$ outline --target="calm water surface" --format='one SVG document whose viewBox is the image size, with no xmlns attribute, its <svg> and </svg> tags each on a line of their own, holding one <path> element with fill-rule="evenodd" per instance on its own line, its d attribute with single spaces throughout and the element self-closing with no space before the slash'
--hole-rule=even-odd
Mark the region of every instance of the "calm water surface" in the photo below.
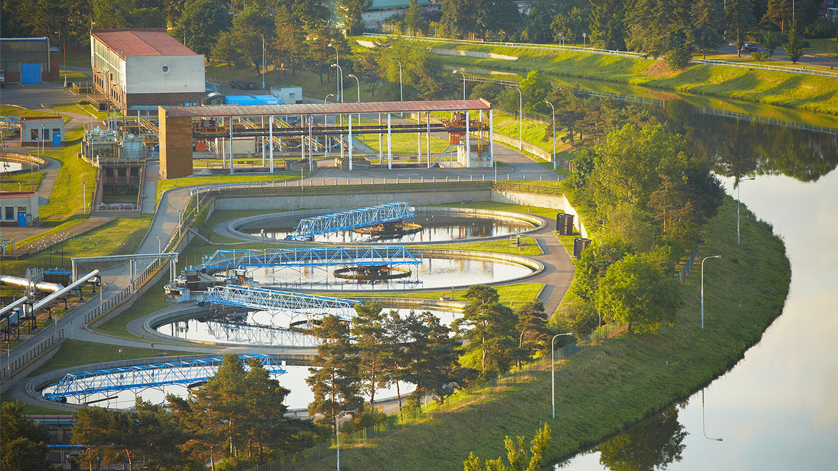
<svg viewBox="0 0 838 471">
<path fill-rule="evenodd" d="M 729 372 L 711 383 L 704 392 L 704 430 L 702 426 L 702 394 L 698 391 L 684 405 L 676 405 L 589 452 L 558 465 L 569 470 L 833 470 L 838 469 L 838 172 L 834 171 L 838 157 L 836 135 L 805 132 L 773 126 L 758 126 L 733 120 L 714 119 L 704 136 L 703 148 L 716 157 L 716 167 L 729 193 L 735 197 L 733 174 L 756 176 L 755 180 L 741 182 L 741 200 L 759 218 L 772 224 L 775 232 L 784 239 L 792 270 L 790 291 L 783 313 L 766 331 L 761 342 L 747 351 L 744 358 Z M 696 124 L 686 133 L 703 134 Z"/>
</svg>

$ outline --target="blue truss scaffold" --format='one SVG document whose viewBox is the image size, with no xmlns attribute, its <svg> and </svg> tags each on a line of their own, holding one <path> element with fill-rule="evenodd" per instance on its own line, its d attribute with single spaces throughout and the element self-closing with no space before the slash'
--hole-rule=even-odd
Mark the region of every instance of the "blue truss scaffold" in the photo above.
<svg viewBox="0 0 838 471">
<path fill-rule="evenodd" d="M 213 337 L 222 342 L 245 343 L 251 345 L 306 347 L 315 347 L 322 343 L 320 339 L 307 333 L 287 328 L 271 326 L 246 324 L 242 323 L 211 320 L 206 320 L 205 324 L 209 332 Z"/>
<path fill-rule="evenodd" d="M 371 266 L 384 265 L 391 266 L 398 265 L 421 264 L 421 255 L 419 258 L 402 246 L 388 247 L 340 247 L 318 248 L 270 249 L 220 250 L 211 255 L 204 255 L 200 269 L 205 272 L 251 267 L 290 267 L 313 266 Z"/>
<path fill-rule="evenodd" d="M 397 202 L 346 211 L 309 218 L 301 219 L 293 233 L 286 237 L 290 240 L 312 240 L 316 235 L 353 229 L 400 221 L 408 218 L 415 217 L 415 210 L 408 203 Z"/>
<path fill-rule="evenodd" d="M 43 395 L 48 400 L 59 401 L 68 396 L 88 395 L 97 393 L 112 392 L 143 388 L 161 387 L 166 385 L 189 384 L 203 382 L 214 376 L 223 357 L 201 359 L 86 371 L 66 374 L 53 390 Z M 262 354 L 247 354 L 238 356 L 242 360 L 256 359 L 271 375 L 280 375 L 286 372 L 272 357 Z"/>
<path fill-rule="evenodd" d="M 292 319 L 300 315 L 310 317 L 320 317 L 331 314 L 336 315 L 345 320 L 350 320 L 355 314 L 354 306 L 361 303 L 359 301 L 280 291 L 233 285 L 225 285 L 208 288 L 205 303 L 220 304 L 288 314 Z"/>
</svg>

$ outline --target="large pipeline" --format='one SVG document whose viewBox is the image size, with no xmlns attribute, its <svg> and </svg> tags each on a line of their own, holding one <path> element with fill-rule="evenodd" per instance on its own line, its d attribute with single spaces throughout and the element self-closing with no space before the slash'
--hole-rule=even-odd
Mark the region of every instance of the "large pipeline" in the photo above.
<svg viewBox="0 0 838 471">
<path fill-rule="evenodd" d="M 39 309 L 47 306 L 60 297 L 79 287 L 90 279 L 99 275 L 99 270 L 97 269 L 80 278 L 65 288 L 64 287 L 43 299 L 33 305 L 33 312 L 35 312 Z"/>
<path fill-rule="evenodd" d="M 19 322 L 21 317 L 22 317 L 20 312 L 15 309 L 21 307 L 28 301 L 28 297 L 25 296 L 0 309 L 0 330 L 4 331 L 9 327 Z M 15 312 L 11 311 L 15 310 Z"/>
<path fill-rule="evenodd" d="M 0 284 L 5 284 L 24 288 L 30 290 L 32 289 L 32 281 L 23 278 L 5 275 L 0 275 Z M 55 293 L 64 288 L 63 285 L 49 282 L 38 282 L 34 284 L 36 290 Z"/>
</svg>

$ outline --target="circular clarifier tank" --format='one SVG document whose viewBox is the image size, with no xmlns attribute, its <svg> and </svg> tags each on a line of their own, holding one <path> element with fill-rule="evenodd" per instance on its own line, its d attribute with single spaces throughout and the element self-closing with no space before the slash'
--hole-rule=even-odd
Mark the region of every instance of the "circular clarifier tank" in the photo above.
<svg viewBox="0 0 838 471">
<path fill-rule="evenodd" d="M 341 244 L 374 243 L 409 244 L 455 241 L 503 237 L 532 231 L 542 226 L 543 222 L 540 218 L 524 214 L 496 211 L 449 208 L 424 208 L 416 208 L 416 216 L 403 221 L 404 226 L 399 228 L 388 228 L 384 230 L 351 229 L 328 233 L 315 236 L 313 242 Z M 251 217 L 232 222 L 228 227 L 233 231 L 253 238 L 283 240 L 292 234 L 300 219 L 327 214 L 334 211 L 297 211 L 290 213 Z"/>
</svg>

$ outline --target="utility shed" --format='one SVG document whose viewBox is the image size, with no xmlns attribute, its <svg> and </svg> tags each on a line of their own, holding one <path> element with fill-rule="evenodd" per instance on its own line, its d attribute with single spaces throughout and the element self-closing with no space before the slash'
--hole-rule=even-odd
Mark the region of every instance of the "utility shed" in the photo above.
<svg viewBox="0 0 838 471">
<path fill-rule="evenodd" d="M 0 192 L 0 222 L 4 225 L 13 225 L 21 227 L 29 226 L 38 219 L 39 213 L 38 196 L 36 192 Z"/>
<path fill-rule="evenodd" d="M 91 59 L 95 88 L 108 98 L 116 107 L 125 110 L 141 107 L 167 105 L 198 106 L 205 96 L 205 79 L 204 56 L 196 53 L 169 35 L 165 29 L 135 29 L 91 30 Z"/>
<path fill-rule="evenodd" d="M 303 97 L 301 87 L 291 86 L 274 86 L 269 89 L 272 95 L 281 99 L 281 103 L 288 104 L 301 104 Z"/>
<path fill-rule="evenodd" d="M 54 117 L 20 117 L 20 124 L 21 128 L 20 137 L 20 144 L 24 146 L 60 146 L 65 142 L 64 127 L 64 121 L 62 116 Z"/>
<path fill-rule="evenodd" d="M 58 59 L 58 50 L 50 46 L 49 38 L 43 37 L 41 38 L 0 38 L 0 70 L 5 71 L 5 81 L 8 83 L 39 84 L 45 81 L 58 79 L 59 68 Z"/>
</svg>

